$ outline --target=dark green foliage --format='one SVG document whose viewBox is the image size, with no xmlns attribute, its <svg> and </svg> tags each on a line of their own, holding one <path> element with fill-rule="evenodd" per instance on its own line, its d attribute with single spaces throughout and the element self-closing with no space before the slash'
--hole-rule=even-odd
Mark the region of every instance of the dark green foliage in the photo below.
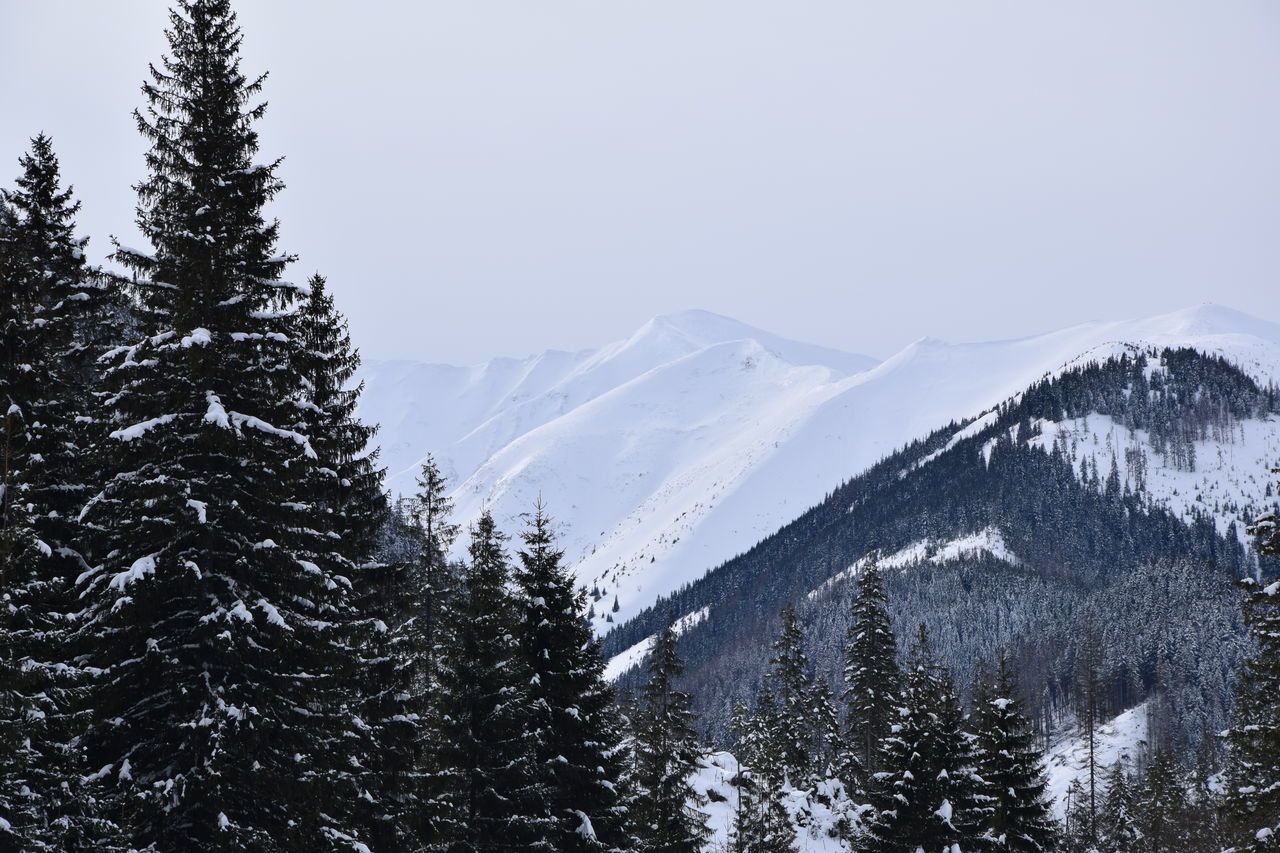
<svg viewBox="0 0 1280 853">
<path fill-rule="evenodd" d="M 843 698 L 846 708 L 846 741 L 848 745 L 848 759 L 842 764 L 841 777 L 850 790 L 865 786 L 870 775 L 880 771 L 879 750 L 882 741 L 887 735 L 896 710 L 896 698 L 900 690 L 901 674 L 897 660 L 897 644 L 890 619 L 887 598 L 880 570 L 872 556 L 859 572 L 852 617 L 847 632 L 843 658 L 845 687 Z"/>
<path fill-rule="evenodd" d="M 1066 791 L 1064 804 L 1065 820 L 1063 827 L 1062 848 L 1065 853 L 1083 853 L 1096 848 L 1096 821 L 1091 810 L 1089 797 L 1079 777 L 1075 776 L 1071 781 Z"/>
<path fill-rule="evenodd" d="M 983 814 L 982 823 L 988 849 L 1032 852 L 1053 849 L 1057 828 L 1047 801 L 1043 751 L 1037 747 L 1035 735 L 1024 713 L 1015 678 L 1006 658 L 1001 656 L 993 682 L 981 684 L 975 696 L 972 726 L 977 754 L 977 773 L 980 778 L 979 791 Z"/>
<path fill-rule="evenodd" d="M 635 789 L 629 823 L 636 853 L 699 853 L 708 834 L 703 815 L 692 807 L 701 799 L 689 780 L 697 767 L 700 753 L 689 695 L 676 689 L 676 681 L 685 669 L 678 653 L 674 619 L 669 619 L 664 630 L 658 636 L 648 658 L 648 679 L 641 691 L 640 703 L 633 716 L 631 783 Z"/>
<path fill-rule="evenodd" d="M 770 660 L 766 684 L 775 704 L 772 736 L 777 744 L 774 752 L 779 763 L 776 767 L 760 767 L 756 770 L 769 778 L 787 782 L 798 788 L 808 787 L 814 779 L 814 762 L 823 747 L 822 732 L 816 727 L 819 721 L 813 712 L 813 683 L 810 664 L 804 649 L 804 638 L 797 624 L 794 605 L 788 604 L 781 609 L 779 634 L 772 647 L 774 655 Z"/>
<path fill-rule="evenodd" d="M 1226 734 L 1229 761 L 1227 805 L 1237 829 L 1237 843 L 1250 850 L 1271 850 L 1280 848 L 1280 581 L 1262 582 L 1249 578 L 1240 582 L 1244 592 L 1243 613 L 1254 647 L 1253 653 L 1242 668 L 1236 690 L 1235 720 Z M 1276 552 L 1276 515 L 1272 513 L 1260 518 L 1251 529 L 1260 553 L 1270 555 Z"/>
<path fill-rule="evenodd" d="M 1156 753 L 1146 767 L 1141 782 L 1136 789 L 1134 807 L 1138 836 L 1140 840 L 1139 849 L 1143 853 L 1183 853 L 1193 841 L 1199 840 L 1186 782 L 1181 769 L 1169 753 L 1161 751 Z"/>
<path fill-rule="evenodd" d="M 1129 853 L 1135 849 L 1140 838 L 1133 785 L 1122 760 L 1117 760 L 1107 774 L 1105 799 L 1097 816 L 1097 846 L 1101 853 Z"/>
<path fill-rule="evenodd" d="M 551 522 L 539 504 L 522 537 L 521 566 L 516 575 L 523 612 L 520 627 L 520 645 L 524 660 L 532 675 L 528 689 L 534 712 L 537 772 L 542 785 L 548 789 L 550 812 L 556 824 L 549 840 L 558 852 L 611 850 L 625 846 L 623 819 L 617 797 L 617 783 L 621 774 L 620 718 L 614 705 L 612 688 L 605 681 L 598 643 L 585 619 L 586 592 L 574 589 L 573 580 L 561 563 L 562 554 L 554 545 Z"/>
<path fill-rule="evenodd" d="M 976 758 L 971 738 L 964 731 L 964 717 L 948 674 L 934 663 L 924 628 L 913 648 L 901 696 L 901 712 L 881 747 L 884 770 L 874 776 L 871 798 L 875 811 L 865 848 L 872 853 L 913 853 L 917 850 L 950 850 L 954 844 L 962 850 L 979 849 L 983 814 L 975 769 Z"/>
<path fill-rule="evenodd" d="M 417 614 L 411 626 L 412 640 L 421 669 L 421 689 L 428 697 L 436 691 L 438 680 L 438 661 L 442 651 L 448 644 L 446 615 L 458 587 L 454 567 L 449 564 L 447 554 L 459 531 L 451 519 L 453 508 L 452 500 L 448 496 L 448 481 L 441 473 L 433 457 L 429 454 L 423 464 L 417 481 L 419 490 L 415 497 L 413 512 L 413 541 L 417 543 L 414 556 L 421 579 L 421 587 L 417 603 Z"/>
<path fill-rule="evenodd" d="M 729 845 L 729 853 L 792 853 L 795 849 L 795 830 L 788 815 L 779 798 L 778 789 L 768 780 L 757 776 L 748 770 L 741 770 L 733 780 L 738 795 Z"/>
<path fill-rule="evenodd" d="M 550 794 L 537 766 L 536 711 L 527 689 L 533 674 L 521 654 L 519 642 L 520 605 L 509 589 L 511 571 L 491 515 L 485 513 L 471 530 L 470 559 L 463 576 L 459 597 L 450 613 L 449 652 L 440 659 L 438 708 L 433 716 L 435 754 L 429 758 L 437 775 L 432 784 L 440 813 L 433 836 L 433 848 L 458 853 L 465 851 L 522 851 L 552 849 L 549 838 L 553 830 L 548 801 Z"/>
<path fill-rule="evenodd" d="M 91 761 L 114 786 L 116 814 L 128 822 L 134 844 L 162 849 L 303 850 L 350 849 L 356 832 L 351 811 L 359 793 L 358 760 L 367 753 L 366 737 L 355 714 L 352 582 L 359 548 L 329 535 L 328 495 L 314 491 L 326 465 L 315 446 L 337 448 L 352 437 L 331 436 L 345 404 L 317 418 L 305 416 L 315 391 L 313 363 L 296 303 L 308 291 L 279 278 L 290 258 L 276 250 L 277 224 L 264 218 L 263 207 L 281 188 L 273 163 L 255 164 L 262 78 L 246 79 L 239 70 L 240 30 L 226 0 L 180 0 L 170 17 L 169 52 L 144 88 L 149 107 L 136 117 L 149 144 L 147 177 L 139 186 L 139 226 L 155 254 L 120 247 L 116 257 L 134 269 L 139 308 L 139 337 L 109 354 L 102 412 L 110 420 L 109 475 L 83 512 L 98 542 L 95 568 L 82 575 L 84 660 L 100 672 L 87 742 Z"/>
<path fill-rule="evenodd" d="M 421 758 L 419 703 L 415 695 L 415 656 L 404 636 L 404 625 L 414 617 L 414 601 L 420 590 L 414 564 L 369 559 L 389 514 L 376 452 L 369 448 L 377 428 L 363 424 L 354 416 L 363 385 L 351 385 L 361 360 L 350 340 L 345 319 L 336 307 L 323 277 L 314 275 L 297 316 L 298 356 L 305 394 L 296 404 L 296 418 L 287 428 L 311 437 L 318 464 L 309 471 L 308 495 L 319 527 L 334 539 L 334 548 L 353 566 L 354 603 L 359 614 L 350 643 L 360 648 L 361 661 L 354 676 L 361 694 L 358 714 L 370 741 L 365 755 L 358 758 L 365 772 L 360 779 L 363 833 L 375 850 L 406 849 L 422 842 L 421 816 L 423 809 L 418 793 Z"/>
<path fill-rule="evenodd" d="M 74 217 L 80 206 L 60 183 L 59 164 L 47 136 L 34 137 L 14 189 L 0 196 L 0 400 L 3 422 L 0 432 L 0 820 L 0 838 L 27 850 L 111 848 L 116 830 L 100 813 L 97 785 L 81 780 L 83 757 L 78 735 L 83 723 L 86 676 L 75 663 L 71 642 L 74 614 L 79 607 L 70 587 L 85 567 L 77 511 L 93 490 L 96 422 L 85 416 L 95 375 L 92 357 L 105 337 L 118 330 L 113 319 L 121 303 L 104 276 L 85 265 L 83 249 L 87 241 L 74 235 Z"/>
<path fill-rule="evenodd" d="M 342 553 L 355 563 L 368 559 L 387 514 L 387 501 L 382 489 L 383 470 L 377 467 L 377 451 L 370 446 L 378 427 L 362 423 L 355 415 L 364 383 L 351 386 L 361 358 L 351 342 L 345 317 L 338 311 L 321 275 L 312 276 L 297 315 L 297 333 L 302 349 L 297 355 L 305 393 L 302 398 L 293 402 L 297 415 L 290 427 L 309 436 L 319 464 L 308 472 L 312 481 L 309 490 L 325 531 L 337 536 Z"/>
</svg>

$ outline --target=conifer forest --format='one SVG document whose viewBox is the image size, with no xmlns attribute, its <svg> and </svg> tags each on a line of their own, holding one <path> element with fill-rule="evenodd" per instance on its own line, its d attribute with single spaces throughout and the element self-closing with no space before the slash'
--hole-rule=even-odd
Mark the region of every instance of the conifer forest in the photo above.
<svg viewBox="0 0 1280 853">
<path fill-rule="evenodd" d="M 241 30 L 230 0 L 173 0 L 164 55 L 153 57 L 134 119 L 146 146 L 145 177 L 134 186 L 142 248 L 114 244 L 111 269 L 90 264 L 76 218 L 81 206 L 50 137 L 37 132 L 0 194 L 0 406 L 4 407 L 0 485 L 0 851 L 587 853 L 1215 853 L 1280 850 L 1280 530 L 1270 483 L 1262 503 L 1176 511 L 1151 499 L 1155 454 L 1176 472 L 1198 471 L 1207 441 L 1237 447 L 1252 426 L 1280 419 L 1280 392 L 1226 357 L 1184 346 L 1129 347 L 1045 377 L 988 413 L 908 441 L 777 531 L 616 621 L 626 572 L 580 578 L 561 538 L 575 510 L 539 498 L 515 522 L 495 511 L 459 519 L 449 470 L 427 455 L 404 494 L 387 489 L 377 425 L 361 418 L 361 360 L 334 291 L 321 273 L 302 279 L 268 209 L 284 188 L 270 140 L 257 136 L 269 92 L 265 75 L 240 66 Z M 1099 461 L 1082 426 L 1101 420 L 1148 443 Z M 981 544 L 943 560 L 946 544 L 977 532 Z M 1113 745 L 1129 720 L 1143 732 L 1118 753 Z M 1275 482 L 1274 458 L 1251 474 Z"/>
</svg>

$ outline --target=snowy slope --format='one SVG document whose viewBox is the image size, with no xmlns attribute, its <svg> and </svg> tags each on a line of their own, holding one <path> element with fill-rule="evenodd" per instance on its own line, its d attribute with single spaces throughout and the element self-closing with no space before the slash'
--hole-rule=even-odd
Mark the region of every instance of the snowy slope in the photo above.
<svg viewBox="0 0 1280 853">
<path fill-rule="evenodd" d="M 1116 762 L 1120 761 L 1133 773 L 1136 769 L 1136 763 L 1143 757 L 1147 727 L 1147 710 L 1145 702 L 1122 713 L 1099 727 L 1095 741 L 1095 778 L 1101 780 Z M 1068 809 L 1066 794 L 1072 780 L 1079 779 L 1087 787 L 1088 777 L 1088 754 L 1086 742 L 1082 734 L 1064 738 L 1048 751 L 1045 763 L 1048 796 L 1053 804 L 1055 814 L 1061 819 Z"/>
<path fill-rule="evenodd" d="M 562 544 L 583 583 L 600 588 L 599 628 L 617 596 L 617 622 L 758 541 L 821 499 L 829 490 L 904 444 L 952 421 L 976 417 L 1040 378 L 1083 360 L 1106 358 L 1124 345 L 1192 346 L 1231 359 L 1262 383 L 1280 381 L 1280 326 L 1224 308 L 1208 305 L 1141 320 L 1093 323 L 1019 340 L 970 344 L 921 339 L 884 362 L 791 342 L 717 315 L 691 311 L 652 320 L 626 340 L 583 353 L 550 352 L 524 360 L 504 359 L 469 368 L 395 362 L 371 363 L 364 372 L 366 391 L 360 414 L 384 427 L 380 437 L 393 491 L 410 492 L 418 459 L 432 451 L 453 479 L 459 519 L 465 524 L 489 506 L 502 525 L 513 532 L 539 495 L 562 522 Z M 1265 446 L 1237 445 L 1242 465 L 1270 452 L 1270 429 Z"/>
</svg>

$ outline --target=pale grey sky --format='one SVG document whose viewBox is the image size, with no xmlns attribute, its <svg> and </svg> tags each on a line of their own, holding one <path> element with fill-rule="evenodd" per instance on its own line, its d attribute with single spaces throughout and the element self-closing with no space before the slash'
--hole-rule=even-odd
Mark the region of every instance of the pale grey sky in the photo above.
<svg viewBox="0 0 1280 853">
<path fill-rule="evenodd" d="M 598 344 L 627 333 L 655 314 L 697 306 L 788 336 L 883 357 L 923 334 L 958 341 L 1021 336 L 1084 320 L 1138 316 L 1212 300 L 1280 321 L 1280 5 L 1271 0 L 1080 0 L 1072 3 L 854 0 L 456 0 L 449 2 L 239 0 L 246 73 L 269 70 L 262 156 L 284 155 L 286 189 L 275 206 L 287 249 L 302 255 L 293 277 L 326 272 L 365 355 L 457 362 Z M 95 259 L 107 252 L 109 233 L 134 243 L 132 183 L 141 177 L 143 144 L 130 118 L 148 63 L 161 56 L 167 4 L 161 0 L 0 0 L 0 181 L 10 186 L 30 135 L 49 132 L 85 207 L 80 220 Z"/>
</svg>

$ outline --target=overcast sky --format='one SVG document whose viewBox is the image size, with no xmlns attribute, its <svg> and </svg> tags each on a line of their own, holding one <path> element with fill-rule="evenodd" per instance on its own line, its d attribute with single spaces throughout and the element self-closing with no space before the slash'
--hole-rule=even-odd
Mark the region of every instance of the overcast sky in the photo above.
<svg viewBox="0 0 1280 853">
<path fill-rule="evenodd" d="M 270 70 L 262 157 L 283 155 L 286 190 L 275 204 L 287 249 L 302 255 L 292 276 L 326 272 L 365 355 L 458 362 L 599 344 L 626 334 L 652 315 L 693 307 L 716 311 L 791 337 L 884 357 L 923 334 L 958 341 L 1023 336 L 1080 321 L 1138 316 L 1212 300 L 1280 321 L 1280 5 L 1272 0 L 1079 0 L 1070 3 L 859 0 L 648 0 L 389 2 L 239 0 L 246 73 Z M 96 260 L 109 250 L 108 234 L 135 244 L 132 184 L 141 177 L 143 144 L 130 119 L 148 63 L 162 55 L 167 4 L 158 0 L 0 0 L 0 181 L 11 186 L 30 135 L 49 132 L 84 205 L 80 221 Z"/>
</svg>

